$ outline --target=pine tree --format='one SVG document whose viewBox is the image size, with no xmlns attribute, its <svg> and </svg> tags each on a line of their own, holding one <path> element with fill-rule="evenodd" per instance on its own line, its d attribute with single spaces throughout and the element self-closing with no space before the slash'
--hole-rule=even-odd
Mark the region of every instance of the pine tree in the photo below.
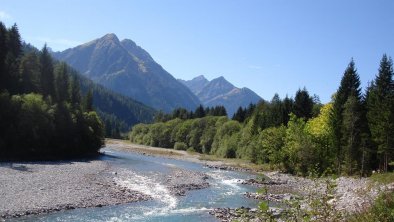
<svg viewBox="0 0 394 222">
<path fill-rule="evenodd" d="M 75 76 L 71 78 L 71 80 L 69 88 L 69 92 L 71 104 L 77 109 L 80 108 L 81 103 L 81 99 L 80 88 L 79 82 L 76 76 Z"/>
<path fill-rule="evenodd" d="M 356 101 L 361 101 L 361 93 L 359 76 L 358 76 L 353 59 L 352 59 L 345 71 L 343 76 L 339 87 L 336 93 L 333 106 L 333 110 L 331 116 L 331 123 L 333 130 L 333 139 L 334 151 L 336 158 L 336 167 L 337 173 L 341 173 L 341 165 L 343 161 L 344 157 L 344 139 L 343 118 L 344 106 L 348 99 L 350 95 L 354 96 Z"/>
<path fill-rule="evenodd" d="M 200 118 L 205 117 L 205 111 L 203 106 L 201 105 L 198 107 L 197 107 L 194 113 L 194 117 L 196 118 Z"/>
<path fill-rule="evenodd" d="M 18 92 L 20 87 L 19 86 L 19 64 L 20 60 L 19 59 L 21 55 L 22 51 L 22 47 L 21 38 L 17 27 L 15 23 L 8 31 L 7 34 L 6 42 L 7 46 L 7 53 L 5 58 L 5 62 L 6 76 L 5 75 L 8 90 L 13 94 L 19 93 Z"/>
<path fill-rule="evenodd" d="M 292 113 L 294 109 L 294 102 L 292 98 L 289 98 L 286 94 L 286 96 L 283 101 L 282 117 L 283 123 L 286 127 L 287 125 L 287 124 L 290 119 L 290 113 Z"/>
<path fill-rule="evenodd" d="M 19 70 L 20 74 L 20 78 L 21 92 L 24 93 L 32 93 L 30 92 L 38 93 L 41 91 L 40 88 L 40 76 L 39 59 L 36 53 L 32 52 L 24 55 L 21 59 Z"/>
<path fill-rule="evenodd" d="M 367 106 L 368 110 L 367 115 L 368 122 L 371 132 L 372 139 L 377 145 L 377 155 L 379 163 L 379 168 L 384 171 L 387 171 L 389 162 L 392 158 L 394 146 L 394 139 L 393 135 L 394 129 L 394 93 L 393 70 L 393 64 L 391 58 L 388 58 L 387 55 L 383 55 L 378 73 L 374 82 L 369 89 L 369 94 L 367 100 Z"/>
<path fill-rule="evenodd" d="M 246 110 L 245 110 L 240 106 L 234 114 L 232 118 L 232 120 L 235 120 L 241 123 L 244 122 L 246 113 Z"/>
<path fill-rule="evenodd" d="M 49 96 L 53 98 L 56 97 L 55 87 L 54 80 L 54 71 L 52 59 L 49 52 L 47 47 L 45 43 L 40 56 L 41 72 L 41 85 L 42 93 L 45 97 L 49 97 Z"/>
<path fill-rule="evenodd" d="M 283 107 L 284 109 L 283 104 L 277 92 L 271 100 L 270 110 L 271 112 L 271 121 L 273 126 L 280 126 L 284 122 L 282 113 Z"/>
<path fill-rule="evenodd" d="M 360 110 L 360 103 L 355 96 L 351 94 L 344 105 L 343 116 L 343 122 L 342 133 L 343 135 L 342 142 L 344 150 L 344 164 L 347 174 L 352 175 L 357 169 L 360 158 L 360 149 L 359 151 L 361 129 L 360 126 L 361 115 Z"/>
<path fill-rule="evenodd" d="M 92 89 L 89 89 L 88 92 L 84 98 L 84 111 L 89 112 L 94 111 L 93 104 L 93 93 Z M 119 130 L 119 127 L 118 128 Z"/>
<path fill-rule="evenodd" d="M 68 89 L 69 85 L 69 77 L 68 75 L 67 64 L 63 62 L 56 67 L 56 77 L 55 81 L 56 89 L 56 95 L 57 101 L 61 102 L 68 101 L 70 97 L 69 98 L 69 93 Z"/>
<path fill-rule="evenodd" d="M 305 121 L 311 118 L 312 116 L 313 107 L 314 103 L 313 102 L 313 98 L 311 97 L 305 87 L 302 90 L 300 89 L 296 92 L 294 104 L 294 114 L 299 118 L 303 118 Z"/>
<path fill-rule="evenodd" d="M 7 84 L 6 76 L 8 75 L 8 72 L 6 71 L 5 60 L 7 53 L 8 50 L 7 49 L 6 41 L 7 37 L 7 30 L 4 24 L 0 21 L 0 90 L 3 89 L 5 89 Z"/>
</svg>

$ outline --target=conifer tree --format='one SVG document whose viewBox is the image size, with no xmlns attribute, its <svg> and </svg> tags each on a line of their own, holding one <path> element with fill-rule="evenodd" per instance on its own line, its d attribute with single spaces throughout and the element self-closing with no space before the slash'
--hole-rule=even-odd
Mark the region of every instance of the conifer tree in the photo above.
<svg viewBox="0 0 394 222">
<path fill-rule="evenodd" d="M 378 73 L 374 82 L 370 86 L 367 99 L 367 109 L 368 107 L 367 117 L 373 141 L 377 144 L 377 155 L 379 163 L 379 168 L 384 171 L 387 171 L 389 161 L 393 159 L 392 155 L 394 147 L 394 138 L 393 134 L 394 130 L 394 93 L 393 70 L 393 64 L 391 58 L 388 58 L 387 55 L 383 55 Z"/>
<path fill-rule="evenodd" d="M 194 117 L 197 118 L 201 118 L 205 116 L 205 111 L 203 106 L 201 105 L 198 107 L 197 107 L 194 113 Z"/>
<path fill-rule="evenodd" d="M 235 120 L 241 123 L 244 122 L 246 113 L 246 110 L 245 110 L 240 106 L 234 114 L 232 118 L 232 120 Z"/>
<path fill-rule="evenodd" d="M 289 98 L 286 94 L 286 96 L 283 101 L 283 102 L 282 116 L 283 124 L 287 126 L 287 124 L 290 119 L 290 113 L 292 113 L 294 108 L 294 102 L 292 98 Z"/>
<path fill-rule="evenodd" d="M 84 111 L 89 112 L 94 111 L 93 106 L 93 93 L 92 89 L 89 89 L 85 97 L 84 98 Z M 119 128 L 118 126 L 117 128 Z"/>
<path fill-rule="evenodd" d="M 49 52 L 47 47 L 45 43 L 40 56 L 41 74 L 41 84 L 42 94 L 46 97 L 51 96 L 52 98 L 56 97 L 55 87 L 54 80 L 54 71 L 52 59 Z"/>
<path fill-rule="evenodd" d="M 271 115 L 271 121 L 273 126 L 279 126 L 284 123 L 282 112 L 283 108 L 283 104 L 278 94 L 276 92 L 275 94 L 271 101 L 271 105 L 270 109 Z"/>
<path fill-rule="evenodd" d="M 360 108 L 360 103 L 355 96 L 351 94 L 344 105 L 343 116 L 343 122 L 342 133 L 343 135 L 342 142 L 344 150 L 344 163 L 345 169 L 347 174 L 352 175 L 357 169 L 360 155 L 360 149 L 359 151 L 361 129 L 360 126 L 361 115 Z"/>
<path fill-rule="evenodd" d="M 70 85 L 69 88 L 69 92 L 71 104 L 76 108 L 80 107 L 81 103 L 81 98 L 79 82 L 76 76 L 73 76 L 71 79 Z"/>
<path fill-rule="evenodd" d="M 296 92 L 294 104 L 294 113 L 298 118 L 302 118 L 305 120 L 307 120 L 311 118 L 312 116 L 313 107 L 314 103 L 313 102 L 313 98 L 311 97 L 305 87 L 302 90 L 300 89 Z"/>
<path fill-rule="evenodd" d="M 69 85 L 69 79 L 67 67 L 66 63 L 63 62 L 59 64 L 56 69 L 56 77 L 55 81 L 56 87 L 57 96 L 56 96 L 58 101 L 61 102 L 68 101 L 70 97 L 69 98 L 69 93 L 68 89 Z"/>
<path fill-rule="evenodd" d="M 339 87 L 336 93 L 333 106 L 333 110 L 331 116 L 331 122 L 333 130 L 333 147 L 336 158 L 336 167 L 337 173 L 341 173 L 341 164 L 343 163 L 344 155 L 344 135 L 343 135 L 346 130 L 343 129 L 343 119 L 344 105 L 348 100 L 350 95 L 354 96 L 356 101 L 361 101 L 361 93 L 359 76 L 358 76 L 353 59 L 352 59 L 345 71 L 343 76 Z"/>
<path fill-rule="evenodd" d="M 5 80 L 6 81 L 8 85 L 8 89 L 12 94 L 16 94 L 19 90 L 19 86 L 18 82 L 19 78 L 19 58 L 22 52 L 22 47 L 21 38 L 17 27 L 15 23 L 7 32 L 6 41 L 7 47 L 7 51 L 5 59 L 5 67 L 6 71 Z"/>
<path fill-rule="evenodd" d="M 6 41 L 7 37 L 7 30 L 4 24 L 0 21 L 0 90 L 5 88 L 6 86 L 6 77 L 8 74 L 8 72 L 6 72 L 5 61 L 5 60 L 7 53 L 8 50 L 7 49 Z"/>
<path fill-rule="evenodd" d="M 21 60 L 19 70 L 20 74 L 20 78 L 21 92 L 24 93 L 29 93 L 31 92 L 38 93 L 41 91 L 40 88 L 40 76 L 39 59 L 36 53 L 35 52 L 31 52 L 26 54 L 21 58 Z"/>
</svg>

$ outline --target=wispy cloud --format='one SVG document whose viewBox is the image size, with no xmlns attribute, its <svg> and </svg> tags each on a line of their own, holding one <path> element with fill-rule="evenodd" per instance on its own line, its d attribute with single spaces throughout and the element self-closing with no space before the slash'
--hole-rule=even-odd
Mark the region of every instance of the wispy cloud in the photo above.
<svg viewBox="0 0 394 222">
<path fill-rule="evenodd" d="M 60 38 L 60 39 L 44 37 L 37 37 L 36 40 L 43 43 L 48 43 L 46 44 L 50 47 L 59 48 L 64 48 L 73 47 L 82 44 L 80 41 L 78 41 L 67 39 Z"/>
<path fill-rule="evenodd" d="M 263 67 L 256 65 L 249 65 L 248 68 L 250 69 L 261 70 Z"/>
<path fill-rule="evenodd" d="M 7 19 L 10 19 L 11 17 L 8 13 L 4 11 L 0 11 L 0 19 L 5 19 L 3 20 Z"/>
</svg>

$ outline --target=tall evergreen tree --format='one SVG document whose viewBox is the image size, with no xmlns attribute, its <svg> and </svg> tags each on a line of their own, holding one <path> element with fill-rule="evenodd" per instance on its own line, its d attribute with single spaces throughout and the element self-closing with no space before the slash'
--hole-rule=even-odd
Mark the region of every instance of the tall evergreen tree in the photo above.
<svg viewBox="0 0 394 222">
<path fill-rule="evenodd" d="M 52 59 L 47 47 L 45 43 L 40 56 L 41 74 L 41 84 L 42 94 L 46 97 L 51 96 L 52 98 L 56 97 L 55 87 L 54 78 L 54 71 Z"/>
<path fill-rule="evenodd" d="M 67 64 L 66 64 L 63 62 L 56 67 L 55 80 L 56 95 L 57 101 L 61 102 L 68 101 L 70 97 L 69 98 L 69 93 L 68 89 L 69 85 L 69 77 L 67 68 Z"/>
<path fill-rule="evenodd" d="M 361 116 L 360 107 L 360 103 L 355 96 L 351 94 L 344 105 L 343 116 L 343 123 L 342 132 L 343 136 L 342 141 L 344 153 L 344 163 L 345 169 L 347 174 L 352 175 L 356 171 L 358 167 L 358 163 L 360 159 L 360 148 L 359 150 L 360 142 L 360 137 L 361 131 L 360 124 Z"/>
<path fill-rule="evenodd" d="M 8 74 L 8 72 L 6 72 L 5 60 L 7 53 L 7 46 L 6 42 L 7 36 L 7 30 L 4 24 L 0 21 L 0 90 L 5 88 L 6 86 L 6 77 Z"/>
<path fill-rule="evenodd" d="M 93 93 L 92 89 L 89 89 L 88 92 L 84 98 L 84 102 L 83 103 L 84 107 L 84 111 L 89 112 L 94 110 L 93 107 Z M 118 126 L 117 128 L 119 128 Z"/>
<path fill-rule="evenodd" d="M 12 94 L 16 94 L 19 90 L 19 86 L 18 82 L 19 78 L 19 58 L 22 52 L 22 47 L 21 38 L 17 27 L 15 23 L 9 30 L 8 29 L 6 41 L 7 47 L 7 52 L 5 60 L 6 76 L 5 74 L 6 81 L 8 85 L 8 89 Z"/>
<path fill-rule="evenodd" d="M 197 118 L 201 118 L 205 116 L 206 115 L 205 112 L 204 108 L 201 104 L 199 107 L 197 107 L 194 113 L 194 117 Z"/>
<path fill-rule="evenodd" d="M 24 93 L 29 93 L 31 92 L 38 93 L 41 91 L 40 88 L 40 70 L 39 59 L 36 53 L 35 52 L 31 52 L 26 54 L 22 57 L 19 69 L 20 74 L 20 78 L 21 92 Z"/>
<path fill-rule="evenodd" d="M 313 105 L 314 105 L 313 98 L 311 97 L 305 87 L 302 90 L 300 89 L 296 92 L 294 104 L 294 114 L 299 118 L 304 118 L 304 120 L 307 120 L 311 118 L 312 117 Z"/>
<path fill-rule="evenodd" d="M 280 126 L 284 122 L 282 113 L 283 109 L 283 104 L 278 94 L 276 92 L 274 96 L 271 100 L 271 110 L 270 108 L 271 114 L 271 120 L 274 126 Z"/>
<path fill-rule="evenodd" d="M 388 58 L 387 55 L 383 55 L 378 73 L 374 82 L 369 89 L 369 94 L 367 98 L 367 106 L 368 110 L 367 117 L 373 141 L 377 144 L 377 155 L 379 163 L 379 168 L 384 171 L 387 171 L 389 161 L 393 159 L 394 139 L 393 133 L 394 131 L 394 93 L 393 70 L 393 64 L 391 58 Z"/>
<path fill-rule="evenodd" d="M 241 123 L 244 122 L 246 113 L 246 111 L 247 110 L 243 109 L 244 108 L 240 106 L 234 114 L 232 118 L 232 120 L 235 120 Z"/>
<path fill-rule="evenodd" d="M 292 98 L 289 98 L 286 94 L 286 96 L 283 101 L 283 105 L 282 114 L 283 124 L 287 126 L 287 124 L 290 119 L 290 113 L 292 113 L 294 108 L 294 102 Z"/>
<path fill-rule="evenodd" d="M 334 151 L 336 158 L 336 169 L 339 174 L 341 171 L 341 164 L 343 163 L 344 155 L 344 139 L 343 118 L 344 106 L 348 99 L 350 95 L 354 96 L 356 101 L 361 101 L 361 93 L 359 76 L 358 76 L 353 59 L 352 59 L 345 71 L 338 89 L 335 96 L 331 118 L 331 122 L 333 130 L 333 139 Z"/>
<path fill-rule="evenodd" d="M 80 88 L 79 82 L 76 76 L 72 76 L 70 84 L 69 89 L 70 100 L 74 107 L 76 108 L 80 107 L 81 103 L 81 99 Z"/>
</svg>

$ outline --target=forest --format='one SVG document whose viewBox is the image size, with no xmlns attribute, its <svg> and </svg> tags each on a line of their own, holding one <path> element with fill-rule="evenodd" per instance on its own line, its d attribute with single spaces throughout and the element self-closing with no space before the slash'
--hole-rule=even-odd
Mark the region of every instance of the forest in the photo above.
<svg viewBox="0 0 394 222">
<path fill-rule="evenodd" d="M 0 104 L 1 108 L 0 113 L 0 159 L 50 159 L 67 158 L 91 154 L 95 154 L 104 143 L 104 126 L 98 115 L 93 109 L 93 97 L 91 92 L 85 96 L 81 95 L 80 85 L 76 77 L 72 75 L 73 70 L 66 64 L 53 61 L 46 44 L 40 52 L 22 42 L 17 25 L 8 28 L 0 21 Z"/>
<path fill-rule="evenodd" d="M 194 151 L 226 158 L 237 158 L 246 159 L 259 164 L 267 164 L 290 173 L 301 175 L 369 175 L 374 169 L 385 172 L 393 168 L 394 138 L 394 88 L 392 59 L 386 55 L 382 56 L 376 77 L 363 92 L 360 86 L 360 80 L 353 58 L 346 68 L 337 91 L 333 94 L 331 102 L 322 105 L 317 96 L 311 96 L 305 88 L 297 91 L 294 98 L 274 96 L 271 101 L 263 101 L 245 108 L 240 107 L 231 120 L 225 116 L 199 115 L 198 118 L 186 115 L 179 115 L 179 111 L 175 110 L 171 118 L 156 118 L 156 123 L 135 125 L 129 135 L 131 142 L 147 145 L 160 147 Z"/>
</svg>

